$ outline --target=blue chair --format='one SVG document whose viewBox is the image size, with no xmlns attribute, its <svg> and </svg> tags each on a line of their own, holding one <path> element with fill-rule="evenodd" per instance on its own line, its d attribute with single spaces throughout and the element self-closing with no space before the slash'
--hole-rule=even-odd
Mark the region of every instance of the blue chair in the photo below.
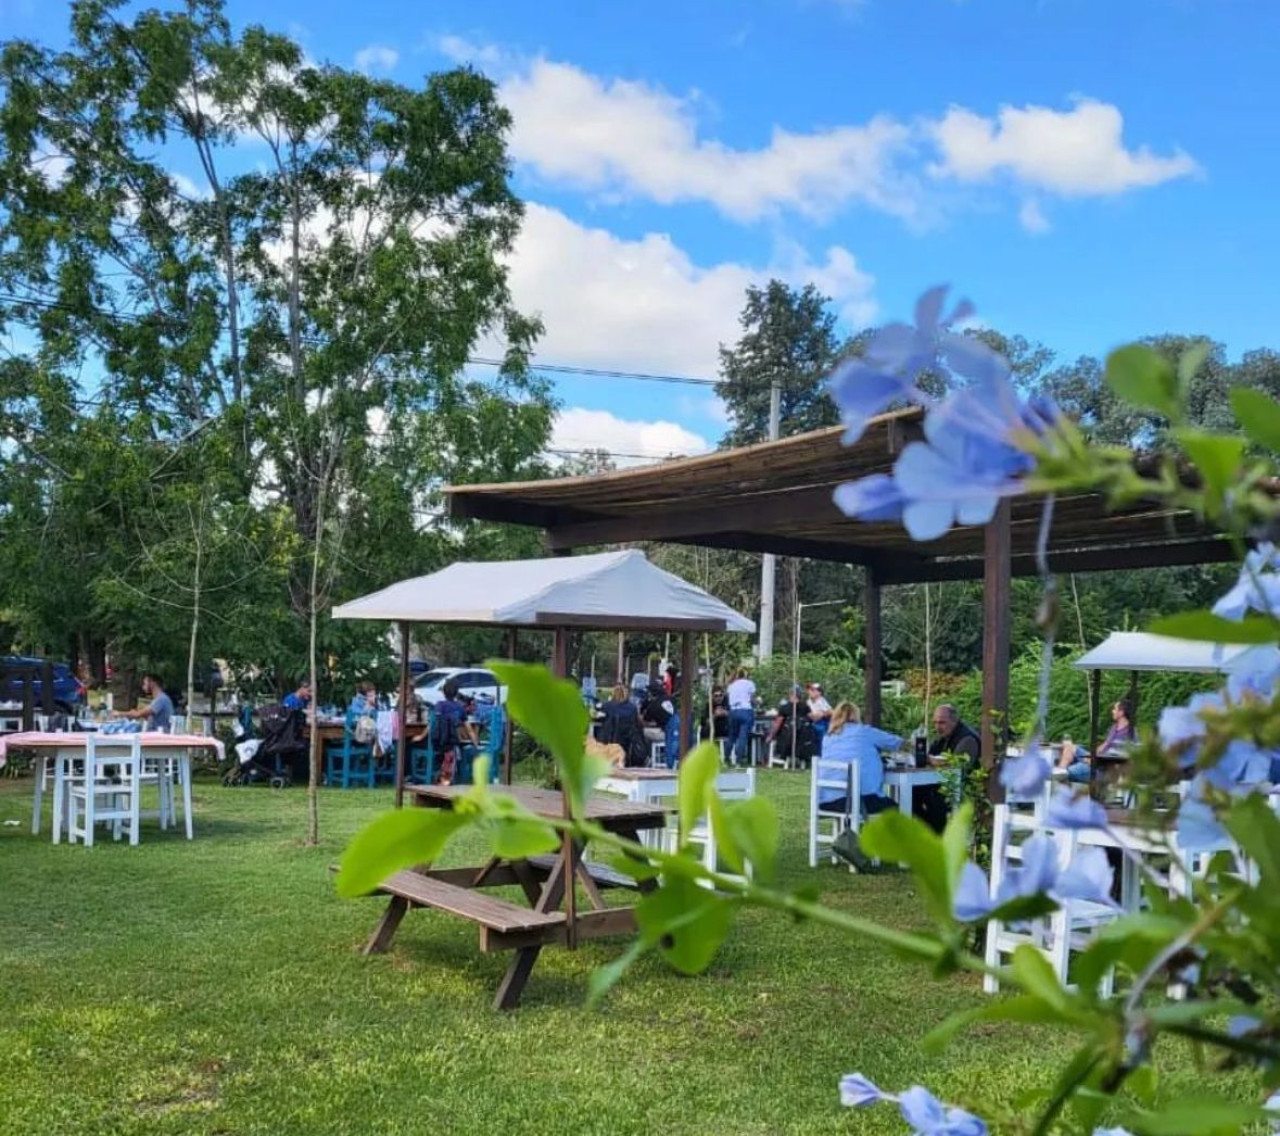
<svg viewBox="0 0 1280 1136">
<path fill-rule="evenodd" d="M 494 706 L 490 712 L 488 726 L 488 736 L 483 746 L 478 749 L 474 746 L 466 745 L 460 747 L 457 782 L 461 784 L 473 784 L 474 759 L 482 753 L 489 758 L 489 783 L 496 783 L 499 778 L 504 749 L 505 733 L 505 715 L 501 706 Z"/>
<path fill-rule="evenodd" d="M 411 781 L 422 784 L 432 784 L 435 780 L 437 768 L 436 757 L 431 739 L 434 722 L 434 712 L 428 709 L 426 721 L 426 731 L 423 740 L 419 742 L 410 742 L 408 749 L 408 761 L 407 778 Z"/>
<path fill-rule="evenodd" d="M 326 763 L 325 785 L 349 788 L 353 783 L 374 787 L 377 772 L 373 743 L 357 743 L 354 738 L 354 729 L 358 715 L 349 710 L 345 717 L 343 738 L 340 743 L 331 743 L 326 749 L 325 759 Z"/>
</svg>

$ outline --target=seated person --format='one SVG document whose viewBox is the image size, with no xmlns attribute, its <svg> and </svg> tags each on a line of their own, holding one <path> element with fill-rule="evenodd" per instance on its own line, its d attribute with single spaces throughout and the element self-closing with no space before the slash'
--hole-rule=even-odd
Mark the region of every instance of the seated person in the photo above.
<svg viewBox="0 0 1280 1136">
<path fill-rule="evenodd" d="M 810 709 L 799 686 L 794 686 L 787 700 L 781 703 L 767 738 L 775 747 L 775 755 L 789 761 L 793 755 L 797 766 L 807 767 L 818 748 L 818 740 L 810 715 Z"/>
<path fill-rule="evenodd" d="M 612 688 L 612 698 L 602 706 L 603 717 L 599 729 L 599 740 L 604 746 L 617 745 L 623 750 L 625 764 L 629 766 L 642 766 L 646 763 L 648 751 L 639 713 L 634 704 L 628 696 L 627 688 L 620 683 Z"/>
<path fill-rule="evenodd" d="M 357 684 L 356 691 L 348 707 L 348 714 L 356 716 L 375 716 L 377 708 L 377 692 L 376 685 L 370 681 L 363 681 Z"/>
<path fill-rule="evenodd" d="M 942 765 L 941 755 L 949 754 L 965 758 L 966 772 L 976 767 L 981 759 L 981 740 L 976 731 L 961 720 L 956 708 L 949 704 L 940 704 L 935 708 L 932 721 L 935 737 L 928 750 L 932 766 Z M 951 806 L 939 785 L 917 787 L 913 799 L 913 813 L 937 832 L 943 832 Z"/>
<path fill-rule="evenodd" d="M 133 710 L 121 712 L 118 717 L 130 719 L 145 719 L 143 730 L 151 732 L 167 732 L 171 725 L 174 708 L 171 698 L 165 691 L 161 679 L 156 674 L 148 672 L 142 676 L 142 692 L 151 699 L 146 705 Z"/>
<path fill-rule="evenodd" d="M 644 727 L 644 736 L 648 743 L 663 743 L 667 767 L 674 768 L 679 759 L 679 725 L 674 702 L 666 692 L 662 683 L 655 680 L 649 687 L 648 697 L 640 709 L 639 714 Z"/>
<path fill-rule="evenodd" d="M 850 702 L 842 700 L 834 710 L 823 746 L 822 759 L 824 763 L 839 762 L 858 765 L 861 815 L 871 816 L 897 806 L 892 800 L 882 794 L 884 782 L 884 768 L 880 750 L 897 750 L 903 744 L 900 737 L 860 722 L 860 709 Z M 825 811 L 852 813 L 848 797 L 835 790 L 822 788 L 818 802 Z"/>
<path fill-rule="evenodd" d="M 1136 743 L 1138 739 L 1136 728 L 1132 722 L 1133 708 L 1129 700 L 1123 699 L 1113 704 L 1111 711 L 1112 725 L 1097 751 L 1098 756 L 1120 756 L 1130 746 Z M 1069 741 L 1064 743 L 1058 766 L 1066 769 L 1068 781 L 1088 784 L 1091 778 L 1091 761 L 1093 756 Z"/>
<path fill-rule="evenodd" d="M 312 699 L 311 687 L 309 681 L 303 681 L 295 691 L 285 696 L 281 703 L 287 710 L 306 710 Z"/>
<path fill-rule="evenodd" d="M 813 725 L 817 738 L 818 752 L 822 752 L 822 745 L 829 728 L 833 712 L 831 705 L 825 698 L 821 684 L 816 682 L 810 682 L 807 687 L 807 700 L 809 707 L 809 718 Z"/>
<path fill-rule="evenodd" d="M 716 741 L 728 738 L 730 713 L 727 697 L 724 687 L 717 684 L 712 689 L 708 705 L 709 731 L 707 735 L 711 740 Z"/>
</svg>

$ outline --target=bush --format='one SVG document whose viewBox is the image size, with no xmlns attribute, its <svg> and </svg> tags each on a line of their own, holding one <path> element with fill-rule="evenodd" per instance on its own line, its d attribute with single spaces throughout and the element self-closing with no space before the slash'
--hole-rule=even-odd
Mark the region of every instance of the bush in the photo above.
<svg viewBox="0 0 1280 1136">
<path fill-rule="evenodd" d="M 863 697 L 863 672 L 852 657 L 843 651 L 834 650 L 819 654 L 801 654 L 794 662 L 791 655 L 776 655 L 756 667 L 751 675 L 765 706 L 777 705 L 786 698 L 793 681 L 793 672 L 801 685 L 814 681 L 822 684 L 825 697 L 833 706 L 839 701 L 847 699 L 861 704 Z"/>
</svg>

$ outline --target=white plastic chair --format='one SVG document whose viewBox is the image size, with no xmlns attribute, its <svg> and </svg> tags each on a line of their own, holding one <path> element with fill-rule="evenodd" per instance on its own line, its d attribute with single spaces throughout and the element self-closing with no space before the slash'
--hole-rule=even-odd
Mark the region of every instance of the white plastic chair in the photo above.
<svg viewBox="0 0 1280 1136">
<path fill-rule="evenodd" d="M 1043 953 L 1061 982 L 1067 984 L 1070 954 L 1087 947 L 1098 929 L 1122 913 L 1109 905 L 1071 899 L 1051 915 L 1026 921 L 1014 927 L 997 920 L 988 921 L 986 936 L 986 960 L 989 966 L 998 966 L 1021 945 L 1030 945 Z M 1045 794 L 1029 800 L 1002 803 L 994 807 L 990 878 L 991 898 L 995 898 L 1008 872 L 1022 863 L 1022 844 L 1034 834 L 1050 835 L 1056 845 L 1059 865 L 1064 869 L 1076 855 L 1078 839 L 1076 831 L 1051 832 L 1043 826 L 1044 806 L 1047 798 Z M 1110 997 L 1114 975 L 1109 970 L 1100 983 L 1100 996 Z M 992 994 L 999 992 L 999 982 L 988 974 L 984 979 L 984 992 Z"/>
<path fill-rule="evenodd" d="M 73 844 L 79 837 L 86 846 L 93 846 L 96 824 L 111 822 L 114 839 L 119 840 L 126 830 L 131 845 L 139 844 L 142 758 L 138 735 L 112 735 L 86 738 L 86 753 L 83 776 L 60 778 L 68 805 L 68 839 Z M 55 811 L 60 805 L 58 787 L 55 783 Z M 107 768 L 114 768 L 115 774 L 108 777 Z M 59 820 L 55 816 L 55 838 Z"/>
<path fill-rule="evenodd" d="M 820 845 L 829 848 L 847 827 L 860 832 L 861 824 L 860 770 L 857 762 L 834 761 L 815 757 L 812 763 L 809 820 L 809 867 L 817 867 Z M 846 800 L 846 809 L 834 809 L 821 805 L 823 790 L 837 794 Z M 834 853 L 827 851 L 832 864 L 838 862 Z M 824 831 L 824 826 L 829 826 L 829 831 Z"/>
<path fill-rule="evenodd" d="M 721 800 L 728 802 L 749 799 L 755 796 L 756 786 L 756 770 L 751 768 L 722 771 L 716 780 L 716 791 Z M 702 865 L 709 871 L 718 871 L 718 860 L 716 835 L 709 814 L 704 814 L 694 824 L 687 837 L 687 842 L 702 847 Z M 674 851 L 679 839 L 678 829 L 668 826 L 668 849 Z"/>
</svg>

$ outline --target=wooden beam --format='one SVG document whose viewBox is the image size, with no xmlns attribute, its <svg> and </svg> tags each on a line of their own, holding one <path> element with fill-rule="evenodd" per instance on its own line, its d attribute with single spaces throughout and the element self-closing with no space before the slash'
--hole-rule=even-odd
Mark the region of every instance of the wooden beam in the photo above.
<svg viewBox="0 0 1280 1136">
<path fill-rule="evenodd" d="M 878 574 L 874 569 L 868 568 L 865 573 L 864 596 L 865 652 L 865 674 L 863 721 L 879 728 L 881 720 L 882 642 L 881 589 Z"/>
<path fill-rule="evenodd" d="M 404 786 L 408 756 L 408 705 L 410 694 L 410 622 L 400 621 L 401 639 L 401 668 L 398 706 L 399 736 L 396 748 L 395 787 L 395 808 L 401 808 L 403 804 Z"/>
<path fill-rule="evenodd" d="M 1163 544 L 1134 545 L 1053 552 L 1048 556 L 1051 569 L 1060 574 L 1218 563 L 1236 560 L 1236 554 L 1229 541 L 1221 539 Z M 884 585 L 978 579 L 985 576 L 985 558 L 974 557 L 957 560 L 923 561 L 906 566 L 891 559 L 880 571 Z M 1035 575 L 1037 570 L 1033 553 L 1010 557 L 1010 573 L 1014 578 Z"/>
<path fill-rule="evenodd" d="M 680 749 L 679 758 L 683 758 L 693 746 L 693 708 L 695 681 L 694 666 L 693 633 L 688 630 L 684 630 L 681 637 L 681 666 L 679 700 L 678 706 L 680 719 Z"/>
<path fill-rule="evenodd" d="M 994 516 L 986 527 L 985 537 L 983 610 L 984 620 L 982 665 L 983 709 L 981 726 L 983 763 L 990 770 L 1003 755 L 1008 701 L 1010 635 L 1011 555 L 1010 503 L 1006 498 L 998 505 Z M 998 788 L 993 777 L 988 784 L 993 789 Z"/>
</svg>

